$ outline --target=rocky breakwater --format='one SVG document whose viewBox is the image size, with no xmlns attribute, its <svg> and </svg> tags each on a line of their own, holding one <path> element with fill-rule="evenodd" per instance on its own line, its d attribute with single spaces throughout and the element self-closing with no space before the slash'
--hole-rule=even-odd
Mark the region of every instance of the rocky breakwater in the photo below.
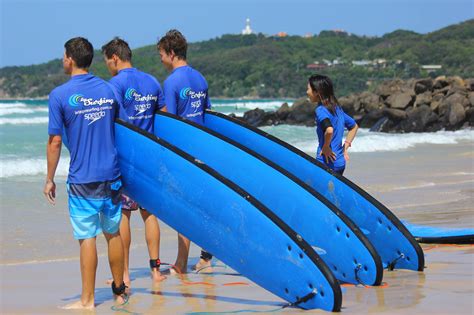
<svg viewBox="0 0 474 315">
<path fill-rule="evenodd" d="M 452 130 L 474 126 L 474 79 L 463 79 L 459 77 L 439 77 L 435 79 L 426 79 L 396 80 L 384 82 L 372 92 L 368 91 L 339 98 L 339 103 L 348 114 L 354 117 L 360 126 L 364 128 L 369 128 L 374 131 L 400 133 L 413 132 L 431 132 L 443 129 Z M 260 109 L 251 110 L 245 113 L 242 119 L 254 126 L 285 124 L 315 126 L 314 116 L 315 104 L 310 103 L 307 99 L 299 99 L 290 106 L 285 103 L 275 112 L 266 112 Z"/>
</svg>

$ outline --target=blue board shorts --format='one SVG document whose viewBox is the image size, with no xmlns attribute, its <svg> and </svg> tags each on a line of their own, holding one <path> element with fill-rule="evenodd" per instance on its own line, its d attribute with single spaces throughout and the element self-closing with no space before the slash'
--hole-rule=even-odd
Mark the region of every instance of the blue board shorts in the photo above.
<svg viewBox="0 0 474 315">
<path fill-rule="evenodd" d="M 67 187 L 69 198 L 69 208 L 70 220 L 73 227 L 74 238 L 80 240 L 95 237 L 102 232 L 109 234 L 115 234 L 118 230 L 120 226 L 121 216 L 121 201 L 122 183 L 120 179 L 109 181 L 81 184 L 76 184 L 68 183 Z"/>
</svg>

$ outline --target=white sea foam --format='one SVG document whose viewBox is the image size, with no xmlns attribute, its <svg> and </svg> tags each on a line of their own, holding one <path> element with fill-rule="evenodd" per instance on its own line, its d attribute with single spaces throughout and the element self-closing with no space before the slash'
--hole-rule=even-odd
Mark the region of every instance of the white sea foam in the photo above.
<svg viewBox="0 0 474 315">
<path fill-rule="evenodd" d="M 27 108 L 23 107 L 12 107 L 6 108 L 0 107 L 0 116 L 3 116 L 15 114 L 31 114 L 41 112 L 48 112 L 48 108 L 46 107 L 31 107 Z"/>
<path fill-rule="evenodd" d="M 48 123 L 48 117 L 44 116 L 43 117 L 39 117 L 19 118 L 0 118 L 0 125 L 8 125 L 6 124 L 15 125 L 23 125 L 40 124 L 44 124 Z"/>
<path fill-rule="evenodd" d="M 466 130 L 450 131 L 440 131 L 433 133 L 420 133 L 398 134 L 373 133 L 366 130 L 362 130 L 359 136 L 355 139 L 351 148 L 351 152 L 364 152 L 387 151 L 395 151 L 408 149 L 421 144 L 455 144 L 464 141 L 474 141 L 474 130 L 464 129 Z"/>
<path fill-rule="evenodd" d="M 6 178 L 20 176 L 25 176 L 46 175 L 46 169 L 47 163 L 46 159 L 35 158 L 33 159 L 12 159 L 0 160 L 0 178 Z M 68 173 L 69 162 L 69 158 L 63 157 L 65 158 L 61 158 L 55 175 L 62 176 L 66 176 Z"/>
<path fill-rule="evenodd" d="M 405 150 L 423 144 L 454 144 L 469 141 L 474 144 L 474 130 L 467 129 L 455 131 L 440 131 L 433 133 L 386 134 L 386 133 L 369 132 L 368 129 L 361 129 L 352 144 L 351 152 L 376 152 Z M 282 125 L 280 126 L 264 127 L 263 130 L 272 134 L 291 144 L 304 152 L 314 155 L 316 151 L 318 143 L 314 128 L 307 127 Z"/>
<path fill-rule="evenodd" d="M 23 108 L 28 106 L 27 104 L 20 102 L 15 102 L 11 103 L 0 103 L 0 109 L 13 108 Z"/>
</svg>

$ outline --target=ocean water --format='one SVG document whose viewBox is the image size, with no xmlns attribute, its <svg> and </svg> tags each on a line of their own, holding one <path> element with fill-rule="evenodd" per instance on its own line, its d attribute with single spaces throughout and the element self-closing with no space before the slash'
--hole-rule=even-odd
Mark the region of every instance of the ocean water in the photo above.
<svg viewBox="0 0 474 315">
<path fill-rule="evenodd" d="M 14 180 L 27 177 L 32 178 L 43 177 L 46 173 L 45 145 L 47 137 L 48 110 L 47 101 L 29 100 L 19 101 L 0 101 L 0 179 Z M 453 132 L 441 131 L 434 133 L 392 134 L 376 133 L 361 129 L 351 149 L 352 153 L 388 151 L 397 151 L 404 150 L 425 144 L 443 144 L 472 143 L 474 136 L 474 130 L 461 130 Z M 263 127 L 262 129 L 297 147 L 310 155 L 314 155 L 317 147 L 317 141 L 314 128 L 299 126 L 280 125 L 276 126 Z M 291 100 L 213 100 L 213 109 L 227 114 L 234 113 L 240 116 L 249 109 L 260 108 L 266 110 L 274 110 L 280 107 L 282 103 L 286 102 L 291 105 Z M 56 176 L 66 177 L 68 168 L 68 150 L 63 150 L 61 159 Z"/>
</svg>

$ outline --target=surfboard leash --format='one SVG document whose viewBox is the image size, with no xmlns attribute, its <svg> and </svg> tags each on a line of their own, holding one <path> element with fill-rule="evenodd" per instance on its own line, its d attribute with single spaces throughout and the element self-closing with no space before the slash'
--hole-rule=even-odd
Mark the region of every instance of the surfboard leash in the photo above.
<svg viewBox="0 0 474 315">
<path fill-rule="evenodd" d="M 396 263 L 401 259 L 405 259 L 405 255 L 404 253 L 400 253 L 400 255 L 387 265 L 387 269 L 390 271 L 393 271 L 395 268 Z"/>
<path fill-rule="evenodd" d="M 200 285 L 213 286 L 217 286 L 217 284 L 201 281 L 196 282 L 190 281 L 184 279 L 184 273 L 181 272 L 180 268 L 179 268 L 173 264 L 164 262 L 162 262 L 161 265 L 169 266 L 174 269 L 177 273 L 180 279 L 184 285 Z M 249 283 L 243 282 L 230 282 L 222 284 L 222 286 L 230 286 L 245 285 L 249 285 Z M 204 267 L 200 270 L 205 269 Z"/>
<path fill-rule="evenodd" d="M 355 273 L 355 278 L 358 283 L 365 287 L 367 287 L 370 285 L 365 284 L 359 276 L 359 272 L 362 268 L 362 264 L 358 263 L 354 271 Z"/>
</svg>

